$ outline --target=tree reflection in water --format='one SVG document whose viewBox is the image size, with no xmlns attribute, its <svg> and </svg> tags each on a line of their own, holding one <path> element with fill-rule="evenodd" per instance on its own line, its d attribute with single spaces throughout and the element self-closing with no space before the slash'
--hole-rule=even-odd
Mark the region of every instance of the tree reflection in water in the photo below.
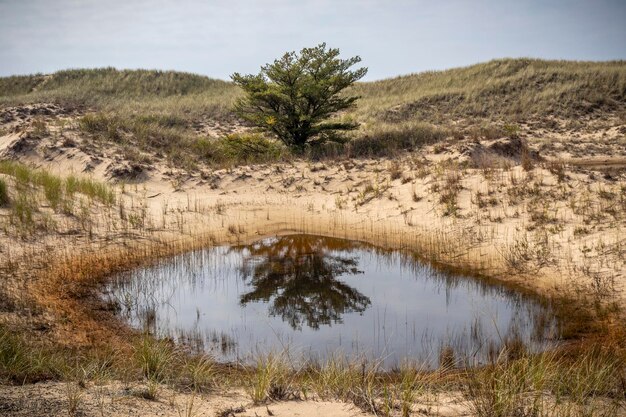
<svg viewBox="0 0 626 417">
<path fill-rule="evenodd" d="M 243 306 L 250 302 L 263 301 L 270 304 L 269 313 L 273 316 L 280 316 L 295 329 L 302 329 L 303 324 L 318 330 L 320 326 L 340 322 L 343 314 L 353 312 L 363 312 L 371 303 L 370 299 L 355 289 L 336 279 L 341 275 L 362 273 L 357 268 L 356 258 L 339 255 L 337 251 L 348 251 L 356 249 L 353 242 L 325 237 L 306 235 L 295 235 L 266 240 L 249 245 L 237 246 L 232 249 L 244 253 L 244 259 L 241 271 L 243 279 L 251 285 L 252 290 L 241 295 L 240 302 Z"/>
</svg>

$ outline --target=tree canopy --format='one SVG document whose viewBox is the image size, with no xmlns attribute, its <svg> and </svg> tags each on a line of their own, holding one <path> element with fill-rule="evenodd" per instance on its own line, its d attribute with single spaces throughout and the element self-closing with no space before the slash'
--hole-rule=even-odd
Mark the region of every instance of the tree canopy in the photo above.
<svg viewBox="0 0 626 417">
<path fill-rule="evenodd" d="M 288 146 L 302 148 L 308 143 L 319 143 L 331 138 L 340 137 L 339 132 L 357 128 L 357 123 L 330 118 L 338 112 L 353 107 L 359 97 L 342 94 L 345 89 L 363 77 L 367 72 L 367 68 L 349 69 L 362 60 L 359 56 L 341 60 L 339 49 L 329 48 L 323 43 L 315 47 L 302 49 L 300 53 L 292 52 L 287 53 L 272 63 L 264 65 L 258 74 L 242 75 L 234 72 L 231 79 L 247 93 L 235 104 L 235 111 L 239 116 L 265 131 L 273 134 Z"/>
</svg>

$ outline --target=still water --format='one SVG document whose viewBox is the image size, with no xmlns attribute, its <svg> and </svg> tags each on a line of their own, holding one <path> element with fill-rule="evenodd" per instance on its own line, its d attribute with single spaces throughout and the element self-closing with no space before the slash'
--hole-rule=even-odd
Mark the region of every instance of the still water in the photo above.
<svg viewBox="0 0 626 417">
<path fill-rule="evenodd" d="M 121 313 L 131 325 L 174 340 L 192 349 L 211 353 L 217 360 L 250 362 L 254 357 L 271 352 L 287 352 L 290 358 L 323 360 L 332 355 L 342 355 L 380 361 L 383 367 L 391 368 L 408 359 L 432 368 L 438 366 L 443 354 L 448 362 L 451 356 L 458 365 L 476 365 L 490 360 L 506 346 L 521 346 L 534 351 L 547 348 L 555 338 L 557 327 L 548 307 L 513 291 L 466 277 L 440 272 L 418 261 L 409 254 L 381 250 L 364 243 L 311 235 L 290 235 L 262 240 L 248 245 L 214 247 L 184 254 L 117 276 L 109 286 L 106 295 L 118 303 Z"/>
</svg>

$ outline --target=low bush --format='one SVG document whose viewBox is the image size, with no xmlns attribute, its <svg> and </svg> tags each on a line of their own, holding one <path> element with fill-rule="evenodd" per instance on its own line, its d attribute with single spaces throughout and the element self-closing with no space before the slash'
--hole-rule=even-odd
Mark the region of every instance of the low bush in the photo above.
<svg viewBox="0 0 626 417">
<path fill-rule="evenodd" d="M 387 124 L 378 126 L 371 130 L 366 131 L 361 135 L 349 141 L 345 146 L 345 155 L 348 157 L 372 157 L 393 156 L 403 151 L 411 151 L 426 145 L 434 143 L 444 139 L 451 133 L 448 130 L 424 123 L 410 124 L 389 125 Z"/>
<path fill-rule="evenodd" d="M 79 128 L 84 132 L 89 133 L 98 137 L 110 140 L 117 143 L 121 138 L 120 133 L 122 126 L 117 117 L 113 116 L 108 116 L 102 113 L 95 113 L 86 115 L 79 119 Z"/>
<path fill-rule="evenodd" d="M 279 159 L 286 151 L 284 146 L 263 136 L 256 134 L 232 134 L 220 139 L 217 143 L 218 148 L 221 154 L 226 160 L 233 161 L 240 163 L 265 162 Z"/>
<path fill-rule="evenodd" d="M 4 179 L 0 178 L 0 207 L 4 207 L 8 205 L 10 201 L 9 195 L 8 192 L 8 185 L 6 181 Z"/>
</svg>

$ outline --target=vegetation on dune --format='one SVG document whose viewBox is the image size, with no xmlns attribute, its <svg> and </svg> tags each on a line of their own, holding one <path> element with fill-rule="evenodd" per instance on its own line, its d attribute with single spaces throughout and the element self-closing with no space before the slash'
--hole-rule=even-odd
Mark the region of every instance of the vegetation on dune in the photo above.
<svg viewBox="0 0 626 417">
<path fill-rule="evenodd" d="M 474 117 L 479 118 L 502 119 L 552 115 L 566 117 L 587 114 L 596 110 L 624 110 L 626 99 L 626 61 L 600 62 L 551 61 L 535 59 L 500 59 L 467 67 L 427 72 L 367 83 L 360 83 L 353 87 L 355 93 L 361 95 L 362 99 L 356 113 L 358 117 L 372 117 L 384 120 L 396 121 L 414 118 L 439 122 L 446 118 Z"/>
<path fill-rule="evenodd" d="M 9 381 L 15 383 L 25 383 L 34 382 L 47 379 L 59 378 L 63 376 L 63 359 L 68 360 L 57 353 L 50 350 L 46 350 L 39 347 L 34 347 L 25 340 L 20 333 L 11 331 L 3 325 L 0 324 L 0 381 Z"/>
<path fill-rule="evenodd" d="M 600 62 L 552 61 L 534 59 L 500 59 L 466 67 L 440 71 L 431 71 L 372 82 L 360 82 L 350 88 L 350 93 L 362 97 L 354 113 L 358 119 L 420 116 L 431 118 L 456 116 L 490 117 L 543 115 L 549 113 L 565 116 L 581 114 L 598 109 L 623 109 L 626 98 L 626 61 Z M 242 96 L 242 91 L 233 83 L 193 74 L 167 71 L 105 69 L 67 70 L 48 75 L 13 76 L 0 78 L 0 105 L 54 101 L 71 104 L 85 104 L 100 109 L 124 112 L 130 110 L 134 113 L 147 112 L 200 115 L 208 109 L 219 107 L 227 113 L 237 98 Z"/>
<path fill-rule="evenodd" d="M 4 179 L 0 178 L 0 207 L 2 207 L 8 205 L 9 201 L 8 188 L 6 181 Z"/>
<path fill-rule="evenodd" d="M 77 219 L 83 228 L 91 230 L 91 206 L 98 205 L 110 208 L 116 203 L 116 195 L 114 190 L 106 184 L 87 178 L 83 178 L 72 175 L 62 178 L 43 170 L 32 168 L 17 162 L 4 160 L 0 162 L 0 173 L 5 177 L 0 179 L 0 208 L 9 208 L 7 218 L 0 218 L 0 229 L 9 236 L 15 235 L 24 239 L 32 237 L 38 233 L 47 233 L 57 229 L 58 225 L 55 215 L 59 218 L 64 216 Z"/>
<path fill-rule="evenodd" d="M 161 400 L 166 385 L 182 392 L 203 393 L 216 388 L 241 385 L 255 404 L 315 396 L 322 399 L 351 402 L 364 411 L 384 416 L 411 416 L 417 411 L 415 403 L 421 401 L 436 402 L 439 395 L 452 392 L 465 398 L 471 411 L 481 417 L 533 416 L 607 417 L 616 415 L 624 406 L 623 381 L 623 360 L 609 349 L 591 346 L 579 352 L 576 358 L 554 352 L 508 359 L 505 352 L 498 360 L 480 369 L 462 370 L 449 366 L 434 372 L 425 371 L 417 365 L 408 363 L 391 372 L 382 372 L 377 362 L 368 362 L 337 356 L 296 369 L 285 354 L 276 353 L 258 357 L 255 366 L 234 369 L 214 362 L 208 355 L 188 355 L 168 340 L 157 340 L 145 334 L 129 339 L 130 349 L 92 351 L 79 355 L 69 349 L 64 350 L 34 347 L 24 335 L 12 333 L 8 327 L 0 325 L 0 381 L 19 384 L 48 380 L 73 381 L 86 390 L 90 381 L 100 385 L 116 380 L 137 381 L 140 388 L 129 394 L 149 400 Z"/>
<path fill-rule="evenodd" d="M 57 208 L 59 202 L 64 198 L 72 198 L 76 192 L 80 193 L 105 205 L 111 205 L 115 203 L 115 193 L 108 185 L 91 179 L 81 178 L 70 176 L 64 179 L 46 172 L 48 171 L 34 169 L 20 163 L 11 161 L 0 161 L 0 174 L 5 174 L 15 178 L 17 187 L 22 189 L 32 187 L 41 187 L 47 200 L 53 208 Z"/>
<path fill-rule="evenodd" d="M 194 74 L 171 71 L 141 70 L 117 70 L 113 68 L 66 70 L 49 75 L 38 75 L 0 77 L 0 105 L 11 105 L 44 102 L 55 102 L 68 106 L 85 106 L 100 110 L 111 111 L 120 114 L 172 114 L 180 116 L 197 117 L 205 115 L 222 117 L 228 114 L 234 100 L 241 92 L 231 83 Z"/>
<path fill-rule="evenodd" d="M 347 86 L 363 74 L 356 72 L 343 83 L 330 82 L 329 86 L 341 86 L 335 95 L 325 96 L 313 87 L 321 85 L 304 78 L 302 82 L 278 90 L 265 82 L 256 86 L 256 99 L 270 100 L 281 99 L 284 106 L 276 114 L 247 112 L 246 118 L 272 132 L 288 143 L 301 143 L 304 138 L 329 136 L 337 128 L 360 126 L 344 143 L 331 142 L 309 151 L 309 156 L 389 156 L 449 137 L 473 136 L 477 126 L 489 126 L 487 130 L 507 136 L 503 130 L 489 128 L 497 124 L 513 125 L 526 120 L 539 121 L 550 127 L 550 116 L 575 121 L 586 115 L 602 117 L 613 115 L 623 119 L 626 112 L 626 62 L 580 62 L 527 59 L 503 59 L 461 68 L 428 72 L 372 82 L 360 82 Z M 252 104 L 237 84 L 197 75 L 167 71 L 105 69 L 67 70 L 48 75 L 17 76 L 0 78 L 0 107 L 30 103 L 55 102 L 70 108 L 81 107 L 80 128 L 94 137 L 123 144 L 131 160 L 147 162 L 148 154 L 160 158 L 164 157 L 178 167 L 195 168 L 198 163 L 225 164 L 269 161 L 273 158 L 288 156 L 289 150 L 268 138 L 259 147 L 259 137 L 226 137 L 245 128 L 234 110 L 243 110 L 242 103 Z M 319 114 L 307 113 L 307 106 L 320 97 L 337 103 L 352 104 L 354 97 L 360 97 L 358 106 L 345 109 L 336 117 L 324 122 L 324 118 L 340 108 L 334 105 Z M 357 63 L 349 60 L 339 60 L 335 55 L 329 70 L 348 76 L 351 71 L 336 65 Z M 303 69 L 313 61 L 292 55 L 289 70 Z M 277 77 L 287 74 L 286 62 L 278 62 L 265 68 Z M 237 78 L 236 82 L 248 89 L 259 76 Z M 300 99 L 291 102 L 285 98 L 290 90 Z M 206 128 L 217 124 L 226 130 Z"/>
<path fill-rule="evenodd" d="M 265 137 L 255 134 L 228 134 L 218 138 L 198 134 L 188 127 L 184 120 L 172 115 L 132 115 L 128 116 L 112 113 L 99 112 L 85 115 L 79 119 L 79 129 L 99 141 L 116 143 L 124 148 L 126 159 L 135 163 L 151 163 L 153 156 L 164 159 L 175 166 L 193 169 L 202 163 L 217 165 L 226 165 L 236 163 L 247 163 L 271 161 L 277 160 L 285 151 L 284 146 Z"/>
</svg>

